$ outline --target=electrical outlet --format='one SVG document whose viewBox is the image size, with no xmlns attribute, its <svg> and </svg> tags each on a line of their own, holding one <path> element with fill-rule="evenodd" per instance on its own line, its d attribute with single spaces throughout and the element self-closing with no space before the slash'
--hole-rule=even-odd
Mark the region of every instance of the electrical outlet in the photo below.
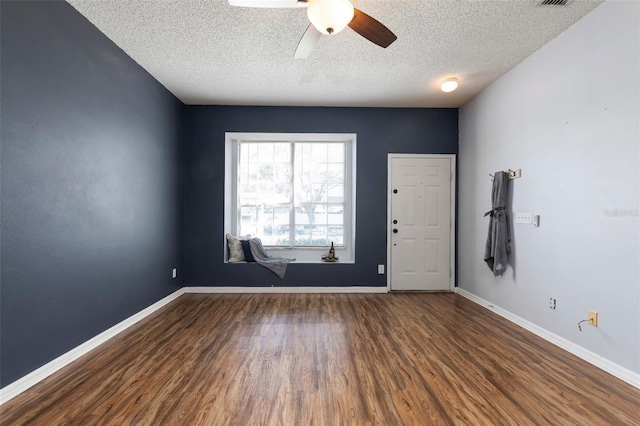
<svg viewBox="0 0 640 426">
<path fill-rule="evenodd" d="M 378 274 L 384 274 L 385 272 L 385 265 L 383 264 L 379 264 L 378 267 Z"/>
<path fill-rule="evenodd" d="M 589 324 L 595 327 L 598 327 L 598 312 L 590 310 L 588 312 L 588 316 Z"/>
<path fill-rule="evenodd" d="M 177 276 L 177 268 L 173 268 L 172 271 L 172 278 L 174 278 L 174 280 Z"/>
<path fill-rule="evenodd" d="M 553 310 L 557 309 L 556 308 L 557 302 L 555 298 L 550 298 L 549 301 L 549 308 Z"/>
</svg>

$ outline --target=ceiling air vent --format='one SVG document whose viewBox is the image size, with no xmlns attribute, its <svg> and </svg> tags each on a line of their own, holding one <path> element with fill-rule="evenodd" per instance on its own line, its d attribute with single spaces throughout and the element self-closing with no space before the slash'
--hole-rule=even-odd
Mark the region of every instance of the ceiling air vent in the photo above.
<svg viewBox="0 0 640 426">
<path fill-rule="evenodd" d="M 540 6 L 566 6 L 572 2 L 574 0 L 542 0 L 537 3 Z"/>
</svg>

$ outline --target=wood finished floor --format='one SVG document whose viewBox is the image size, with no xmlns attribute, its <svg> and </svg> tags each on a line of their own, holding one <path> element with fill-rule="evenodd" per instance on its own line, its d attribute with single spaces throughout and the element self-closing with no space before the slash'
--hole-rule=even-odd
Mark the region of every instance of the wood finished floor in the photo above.
<svg viewBox="0 0 640 426">
<path fill-rule="evenodd" d="M 331 425 L 352 424 L 413 425 L 444 424 L 477 425 L 640 425 L 640 391 L 456 294 L 265 294 L 185 295 L 52 376 L 0 407 L 0 422 L 5 425 Z"/>
</svg>

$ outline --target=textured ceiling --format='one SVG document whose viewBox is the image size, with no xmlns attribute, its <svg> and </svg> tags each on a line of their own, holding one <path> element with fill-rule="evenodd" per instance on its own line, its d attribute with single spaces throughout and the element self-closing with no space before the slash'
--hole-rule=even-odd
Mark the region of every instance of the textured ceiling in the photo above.
<svg viewBox="0 0 640 426">
<path fill-rule="evenodd" d="M 323 106 L 427 107 L 458 107 L 599 5 L 604 0 L 574 0 L 567 6 L 538 6 L 535 0 L 359 0 L 354 2 L 356 7 L 382 22 L 398 36 L 398 40 L 385 50 L 369 42 L 348 28 L 338 34 L 323 37 L 310 57 L 302 60 L 293 58 L 294 51 L 308 24 L 305 9 L 268 9 L 233 7 L 223 0 L 67 0 L 81 13 L 185 104 Z M 439 83 L 452 75 L 460 80 L 459 90 L 448 94 L 440 92 Z"/>
</svg>

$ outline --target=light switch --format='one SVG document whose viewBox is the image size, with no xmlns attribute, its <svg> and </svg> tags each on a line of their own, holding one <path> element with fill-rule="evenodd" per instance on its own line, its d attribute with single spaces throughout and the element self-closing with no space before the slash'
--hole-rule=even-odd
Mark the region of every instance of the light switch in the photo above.
<svg viewBox="0 0 640 426">
<path fill-rule="evenodd" d="M 532 224 L 532 217 L 533 217 L 531 212 L 526 212 L 528 213 L 516 213 L 516 223 L 521 224 Z"/>
</svg>

